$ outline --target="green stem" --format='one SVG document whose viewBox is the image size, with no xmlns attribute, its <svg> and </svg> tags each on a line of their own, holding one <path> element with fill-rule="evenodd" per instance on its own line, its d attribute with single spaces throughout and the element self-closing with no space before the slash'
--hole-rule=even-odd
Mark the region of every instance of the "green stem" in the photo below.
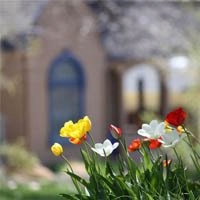
<svg viewBox="0 0 200 200">
<path fill-rule="evenodd" d="M 192 132 L 188 130 L 183 126 L 183 128 L 186 134 L 187 134 L 188 142 L 189 140 L 189 145 L 192 150 L 193 154 L 198 162 L 198 158 L 196 157 L 200 157 L 198 153 L 196 152 L 192 143 L 192 141 L 190 137 L 191 135 L 194 139 L 195 137 L 195 139 L 200 145 L 200 140 L 199 142 L 198 138 L 196 138 Z"/>
<path fill-rule="evenodd" d="M 127 158 L 127 152 L 125 147 L 124 146 L 124 145 L 120 139 L 119 142 L 122 147 L 123 151 Z"/>
<path fill-rule="evenodd" d="M 173 149 L 179 161 L 179 164 L 183 165 L 181 164 L 183 164 L 181 159 L 178 154 L 175 148 L 175 146 Z M 188 192 L 190 191 L 188 185 L 187 181 L 185 181 L 186 183 L 186 188 Z M 184 179 L 187 180 L 186 174 L 184 169 Z"/>
<path fill-rule="evenodd" d="M 176 156 L 179 162 L 180 162 L 180 158 L 177 151 L 176 152 L 175 146 L 173 149 Z"/>
<path fill-rule="evenodd" d="M 127 153 L 127 151 L 125 147 L 124 146 L 123 142 L 122 142 L 120 138 L 119 142 L 122 147 L 123 151 L 125 155 L 125 158 L 127 165 L 128 170 L 131 172 L 131 168 L 129 160 Z"/>
<path fill-rule="evenodd" d="M 74 184 L 74 185 L 76 188 L 79 194 L 81 195 L 81 191 L 77 182 L 73 177 L 71 177 L 72 181 Z M 65 161 L 69 167 L 71 172 L 74 173 L 74 172 L 70 163 L 66 157 L 62 154 L 61 156 Z"/>
<path fill-rule="evenodd" d="M 90 155 L 88 148 L 88 146 L 91 148 L 90 144 L 88 142 L 84 141 L 83 144 L 84 144 L 84 148 L 85 148 L 88 155 Z"/>
<path fill-rule="evenodd" d="M 92 152 L 92 159 L 94 163 L 94 167 L 95 166 L 98 168 L 94 168 L 97 169 L 100 173 L 100 168 L 98 164 L 97 154 Z M 91 151 L 92 146 L 86 141 L 84 141 L 84 145 L 88 155 L 90 155 L 88 148 L 89 149 L 90 149 L 91 152 L 92 150 Z"/>
<path fill-rule="evenodd" d="M 88 133 L 90 140 L 91 138 L 92 144 L 93 146 L 95 143 L 89 131 Z"/>
<path fill-rule="evenodd" d="M 188 130 L 182 125 L 182 126 L 184 130 L 188 137 L 188 135 L 189 135 L 193 137 L 194 139 L 195 137 L 195 139 L 200 145 L 200 142 L 198 138 L 196 137 L 195 136 L 192 132 Z M 189 142 L 191 142 L 191 139 L 188 138 Z"/>
<path fill-rule="evenodd" d="M 107 171 L 108 156 L 107 158 L 106 153 L 104 149 L 103 152 L 104 150 L 105 160 L 105 175 Z"/>
</svg>

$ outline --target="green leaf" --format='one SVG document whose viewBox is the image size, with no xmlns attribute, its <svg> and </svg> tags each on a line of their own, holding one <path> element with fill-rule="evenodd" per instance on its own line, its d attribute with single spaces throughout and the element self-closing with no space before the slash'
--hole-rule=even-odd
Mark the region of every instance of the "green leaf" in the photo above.
<svg viewBox="0 0 200 200">
<path fill-rule="evenodd" d="M 81 153 L 84 163 L 86 171 L 90 174 L 91 173 L 90 168 L 90 164 L 91 162 L 87 153 L 86 151 L 85 153 L 85 151 L 81 149 Z"/>
<path fill-rule="evenodd" d="M 196 157 L 192 156 L 191 157 L 197 171 L 200 173 L 200 165 L 196 159 Z"/>
<path fill-rule="evenodd" d="M 190 191 L 189 194 L 189 199 L 191 200 L 195 200 L 196 199 L 192 191 Z"/>
<path fill-rule="evenodd" d="M 68 171 L 67 173 L 70 177 L 75 179 L 79 182 L 86 187 L 88 187 L 88 184 L 84 179 L 77 175 L 73 173 Z"/>
<path fill-rule="evenodd" d="M 110 175 L 113 176 L 113 170 L 108 161 L 106 163 L 106 175 Z"/>
<path fill-rule="evenodd" d="M 152 165 L 151 162 L 150 157 L 148 153 L 149 150 L 148 147 L 144 146 L 141 148 L 141 152 L 143 156 L 143 164 L 142 162 L 144 170 L 147 169 L 151 170 Z"/>
</svg>

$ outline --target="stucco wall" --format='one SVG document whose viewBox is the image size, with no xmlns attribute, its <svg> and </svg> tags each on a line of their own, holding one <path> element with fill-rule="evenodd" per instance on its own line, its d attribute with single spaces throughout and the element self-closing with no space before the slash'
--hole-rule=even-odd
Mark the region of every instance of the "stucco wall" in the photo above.
<svg viewBox="0 0 200 200">
<path fill-rule="evenodd" d="M 37 20 L 36 25 L 39 27 L 40 33 L 38 38 L 40 49 L 28 57 L 28 106 L 29 108 L 28 113 L 28 129 L 29 141 L 31 149 L 42 158 L 43 162 L 49 162 L 55 160 L 50 151 L 49 152 L 48 139 L 49 130 L 48 111 L 48 91 L 47 84 L 48 72 L 50 64 L 62 51 L 64 49 L 68 49 L 80 60 L 84 67 L 86 79 L 86 113 L 91 119 L 93 123 L 92 133 L 97 141 L 101 141 L 105 136 L 106 132 L 106 111 L 105 107 L 106 101 L 105 95 L 106 81 L 106 67 L 104 51 L 101 46 L 99 36 L 95 29 L 95 19 L 89 9 L 83 3 L 83 1 L 51 1 L 45 6 L 41 15 Z M 71 145 L 66 148 L 67 156 L 70 158 L 78 158 L 79 150 L 77 146 Z M 84 31 L 84 23 L 87 23 L 88 17 L 92 17 L 93 21 L 92 30 L 88 33 Z"/>
</svg>

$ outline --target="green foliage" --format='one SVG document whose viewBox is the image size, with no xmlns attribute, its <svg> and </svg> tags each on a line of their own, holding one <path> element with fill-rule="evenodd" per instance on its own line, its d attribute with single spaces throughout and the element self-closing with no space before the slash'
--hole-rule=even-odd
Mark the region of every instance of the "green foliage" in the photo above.
<svg viewBox="0 0 200 200">
<path fill-rule="evenodd" d="M 71 178 L 77 181 L 82 191 L 74 195 L 66 194 L 62 194 L 63 197 L 69 200 L 112 200 L 116 199 L 125 200 L 131 199 L 133 200 L 144 199 L 153 200 L 157 199 L 161 200 L 172 199 L 187 199 L 196 200 L 200 195 L 200 182 L 190 180 L 186 174 L 187 169 L 179 155 L 177 153 L 177 161 L 173 161 L 165 167 L 163 165 L 163 160 L 168 160 L 167 156 L 165 157 L 161 156 L 157 157 L 151 153 L 149 149 L 144 146 L 140 151 L 142 156 L 140 164 L 136 163 L 126 152 L 126 150 L 121 142 L 121 148 L 124 149 L 124 154 L 118 156 L 118 162 L 114 163 L 107 158 L 100 162 L 97 157 L 98 155 L 94 153 L 87 147 L 83 150 L 81 152 L 86 169 L 89 176 L 89 180 L 85 180 L 72 172 L 67 171 L 67 174 L 71 176 Z M 194 162 L 200 163 L 196 158 L 195 154 L 200 155 L 195 151 L 193 155 Z"/>
<path fill-rule="evenodd" d="M 0 146 L 0 156 L 2 156 L 6 164 L 6 169 L 14 171 L 23 170 L 28 171 L 32 169 L 35 165 L 39 163 L 39 161 L 36 156 L 35 156 L 30 152 L 27 150 L 22 139 L 21 139 L 16 142 L 17 143 L 9 144 L 4 144 Z"/>
</svg>

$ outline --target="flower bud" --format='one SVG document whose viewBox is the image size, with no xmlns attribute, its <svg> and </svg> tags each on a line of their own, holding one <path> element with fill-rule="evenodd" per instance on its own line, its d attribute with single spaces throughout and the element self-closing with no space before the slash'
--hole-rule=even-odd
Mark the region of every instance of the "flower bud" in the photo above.
<svg viewBox="0 0 200 200">
<path fill-rule="evenodd" d="M 63 151 L 63 150 L 62 146 L 58 143 L 54 143 L 51 147 L 51 149 L 52 153 L 56 156 L 58 156 L 62 155 Z"/>
<path fill-rule="evenodd" d="M 118 139 L 121 137 L 122 133 L 121 129 L 111 124 L 110 127 L 110 131 L 113 137 L 113 138 Z"/>
</svg>

